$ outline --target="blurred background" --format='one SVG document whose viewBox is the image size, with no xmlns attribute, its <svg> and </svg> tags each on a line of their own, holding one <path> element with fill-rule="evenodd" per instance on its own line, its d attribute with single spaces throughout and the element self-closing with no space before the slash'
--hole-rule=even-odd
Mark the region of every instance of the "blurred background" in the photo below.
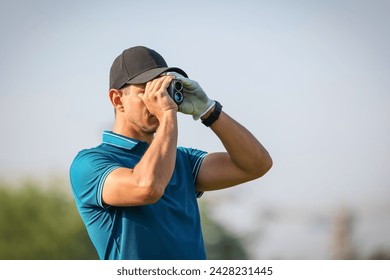
<svg viewBox="0 0 390 280">
<path fill-rule="evenodd" d="M 158 51 L 170 65 L 183 68 L 193 80 L 197 80 L 210 97 L 221 102 L 226 112 L 247 127 L 267 148 L 274 160 L 274 167 L 263 178 L 226 190 L 207 193 L 199 200 L 208 255 L 210 259 L 390 259 L 390 32 L 390 1 L 365 0 L 181 1 L 90 1 L 13 0 L 0 2 L 0 127 L 2 132 L 0 150 L 0 259 L 97 259 L 74 204 L 68 177 L 69 166 L 79 150 L 99 145 L 103 130 L 111 130 L 114 116 L 108 97 L 108 74 L 112 61 L 126 48 L 142 44 Z M 224 149 L 211 131 L 188 116 L 179 115 L 179 144 L 212 152 Z"/>
</svg>

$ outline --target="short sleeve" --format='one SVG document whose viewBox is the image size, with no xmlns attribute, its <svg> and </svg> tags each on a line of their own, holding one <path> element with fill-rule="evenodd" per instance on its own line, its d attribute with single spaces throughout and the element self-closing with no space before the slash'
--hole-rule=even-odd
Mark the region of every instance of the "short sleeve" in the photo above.
<svg viewBox="0 0 390 280">
<path fill-rule="evenodd" d="M 88 150 L 84 150 L 79 153 L 74 160 L 70 168 L 70 179 L 73 193 L 76 199 L 76 203 L 85 206 L 93 206 L 104 207 L 102 200 L 102 191 L 105 180 L 109 173 L 115 169 L 121 167 L 110 159 L 110 157 L 92 149 Z"/>
<path fill-rule="evenodd" d="M 201 150 L 190 148 L 178 147 L 178 149 L 186 154 L 192 168 L 192 173 L 193 181 L 194 185 L 196 185 L 196 181 L 200 167 L 204 159 L 207 154 L 207 152 Z M 202 196 L 204 192 L 197 192 L 196 194 L 198 198 Z"/>
</svg>

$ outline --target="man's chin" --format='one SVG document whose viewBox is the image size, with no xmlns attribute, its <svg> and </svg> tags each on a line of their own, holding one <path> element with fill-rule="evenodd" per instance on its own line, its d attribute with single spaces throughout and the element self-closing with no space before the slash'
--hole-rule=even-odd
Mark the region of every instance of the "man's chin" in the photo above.
<svg viewBox="0 0 390 280">
<path fill-rule="evenodd" d="M 147 127 L 144 127 L 144 130 L 149 133 L 152 134 L 156 133 L 157 130 L 159 126 L 159 120 L 158 122 L 157 118 L 154 117 L 149 119 Z"/>
<path fill-rule="evenodd" d="M 146 134 L 152 135 L 156 133 L 157 129 L 157 127 L 148 125 L 149 126 L 144 126 L 142 127 L 142 131 Z"/>
</svg>

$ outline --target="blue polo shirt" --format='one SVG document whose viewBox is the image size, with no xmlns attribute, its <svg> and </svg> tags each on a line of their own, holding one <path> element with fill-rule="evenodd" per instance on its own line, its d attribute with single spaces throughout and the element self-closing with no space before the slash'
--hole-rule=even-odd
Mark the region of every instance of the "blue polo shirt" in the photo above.
<svg viewBox="0 0 390 280">
<path fill-rule="evenodd" d="M 70 168 L 70 177 L 73 193 L 78 210 L 86 226 L 89 235 L 101 259 L 206 259 L 201 227 L 199 212 L 195 187 L 196 178 L 202 161 L 206 155 L 206 152 L 189 148 L 178 147 L 175 167 L 173 175 L 163 195 L 156 203 L 142 206 L 121 207 L 107 206 L 102 203 L 102 190 L 104 182 L 109 173 L 118 167 L 134 168 L 148 148 L 148 144 L 107 131 L 103 131 L 103 143 L 96 147 L 79 152 Z"/>
</svg>

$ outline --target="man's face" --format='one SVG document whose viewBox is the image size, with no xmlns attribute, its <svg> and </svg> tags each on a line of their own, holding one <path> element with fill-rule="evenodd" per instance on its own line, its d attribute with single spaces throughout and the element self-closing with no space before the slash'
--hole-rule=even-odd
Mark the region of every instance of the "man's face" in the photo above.
<svg viewBox="0 0 390 280">
<path fill-rule="evenodd" d="M 154 134 L 159 126 L 159 122 L 157 118 L 150 113 L 140 97 L 138 95 L 144 93 L 146 84 L 139 84 L 135 85 L 130 85 L 122 90 L 124 94 L 123 95 L 123 99 L 124 115 L 127 125 L 131 126 L 131 128 L 136 130 L 140 133 L 147 134 Z"/>
</svg>

